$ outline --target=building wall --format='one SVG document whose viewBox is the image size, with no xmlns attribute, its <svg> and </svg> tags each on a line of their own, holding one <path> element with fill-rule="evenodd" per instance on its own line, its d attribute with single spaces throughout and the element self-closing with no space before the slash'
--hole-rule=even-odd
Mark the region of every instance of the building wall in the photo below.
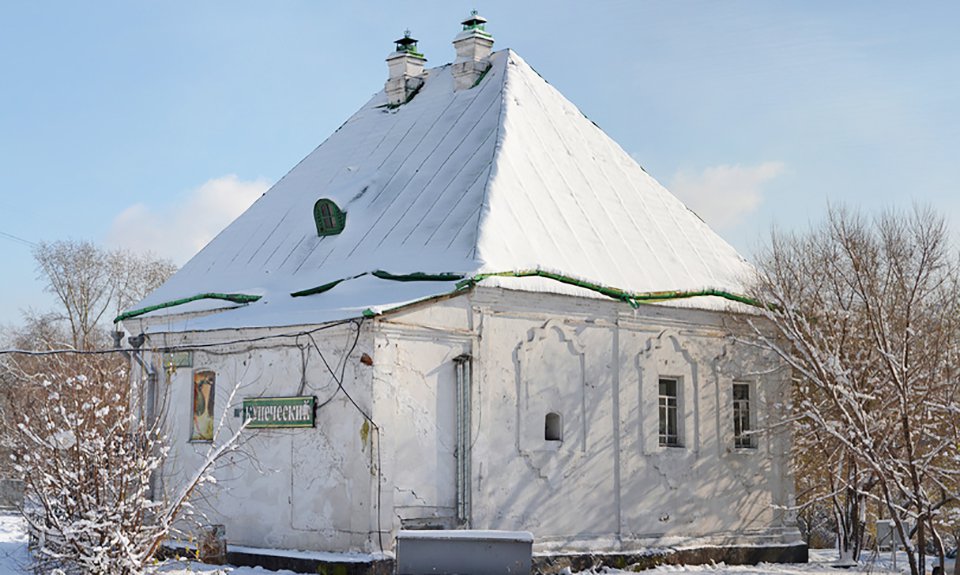
<svg viewBox="0 0 960 575">
<path fill-rule="evenodd" d="M 792 483 L 787 464 L 789 438 L 782 427 L 770 427 L 782 414 L 790 375 L 775 359 L 737 340 L 735 333 L 746 331 L 742 316 L 659 306 L 630 307 L 611 300 L 478 288 L 458 296 L 421 304 L 365 321 L 355 350 L 346 358 L 357 331 L 353 323 L 317 332 L 312 337 L 285 338 L 195 350 L 193 368 L 181 368 L 168 377 L 169 419 L 174 448 L 164 484 L 169 487 L 200 463 L 208 444 L 189 441 L 193 370 L 209 367 L 218 373 L 217 412 L 240 405 L 243 397 L 307 395 L 334 399 L 318 411 L 316 429 L 249 431 L 241 452 L 229 456 L 217 473 L 219 483 L 201 503 L 210 523 L 224 523 L 231 545 L 342 552 L 391 550 L 397 529 L 463 527 L 532 531 L 539 551 L 613 551 L 672 545 L 777 545 L 800 540 L 791 517 L 777 509 L 792 502 Z M 469 462 L 468 521 L 458 521 L 458 456 L 455 357 L 472 356 L 472 392 L 470 396 Z M 658 445 L 657 386 L 661 375 L 680 381 L 682 448 Z M 757 436 L 757 449 L 733 448 L 732 382 L 751 383 L 757 427 L 771 429 Z M 149 345 L 197 345 L 296 332 L 299 327 L 154 336 Z M 550 412 L 562 417 L 562 441 L 544 439 L 545 416 Z M 337 374 L 345 358 L 344 385 L 358 407 L 339 391 L 317 348 Z M 228 410 L 227 433 L 241 423 Z M 240 384 L 235 400 L 226 401 L 231 385 Z"/>
<path fill-rule="evenodd" d="M 733 334 L 747 330 L 742 317 L 688 309 L 642 306 L 638 311 L 611 301 L 479 288 L 469 295 L 383 317 L 377 324 L 377 362 L 394 367 L 378 369 L 375 381 L 377 410 L 385 430 L 396 429 L 397 441 L 410 442 L 394 452 L 393 469 L 384 467 L 398 513 L 393 528 L 416 525 L 408 518 L 429 514 L 450 500 L 455 458 L 451 453 L 453 357 L 466 351 L 473 356 L 471 528 L 533 531 L 539 550 L 613 550 L 655 545 L 772 544 L 799 540 L 791 519 L 777 508 L 791 503 L 792 483 L 786 463 L 790 437 L 778 426 L 756 436 L 756 449 L 733 448 L 732 384 L 751 383 L 756 428 L 767 428 L 780 418 L 790 375 L 773 357 L 737 340 Z M 661 376 L 675 378 L 680 382 L 681 448 L 658 445 L 658 381 Z M 563 441 L 544 440 L 545 415 L 555 412 L 562 417 Z"/>
<path fill-rule="evenodd" d="M 154 336 L 147 346 L 191 345 L 200 347 L 193 352 L 193 366 L 163 371 L 159 353 L 148 358 L 159 370 L 161 394 L 167 398 L 166 418 L 173 450 L 163 470 L 162 489 L 176 490 L 202 463 L 212 443 L 190 440 L 192 417 L 192 373 L 207 368 L 216 372 L 215 412 L 217 421 L 226 410 L 223 429 L 218 432 L 215 444 L 232 435 L 243 419 L 235 411 L 246 397 L 316 396 L 319 404 L 330 401 L 317 409 L 315 428 L 244 430 L 240 449 L 222 459 L 215 472 L 217 484 L 207 486 L 195 501 L 201 524 L 224 524 L 229 544 L 273 548 L 374 552 L 375 548 L 375 456 L 371 426 L 339 388 L 331 370 L 339 377 L 342 368 L 344 388 L 363 410 L 370 410 L 372 369 L 358 360 L 362 353 L 372 354 L 370 330 L 365 326 L 350 358 L 345 357 L 357 334 L 354 323 L 297 337 L 275 337 L 302 331 L 298 328 L 234 330 Z M 227 345 L 220 342 L 263 339 L 259 341 Z M 180 525 L 189 529 L 188 521 Z"/>
</svg>

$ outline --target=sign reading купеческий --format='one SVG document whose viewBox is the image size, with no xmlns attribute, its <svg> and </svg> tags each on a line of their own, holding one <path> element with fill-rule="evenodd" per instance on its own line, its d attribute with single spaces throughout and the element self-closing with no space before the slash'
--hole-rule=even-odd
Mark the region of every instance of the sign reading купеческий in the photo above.
<svg viewBox="0 0 960 575">
<path fill-rule="evenodd" d="M 312 396 L 296 396 L 298 397 L 246 398 L 243 403 L 243 416 L 247 422 L 247 428 L 292 428 L 315 427 L 315 410 L 316 398 Z"/>
</svg>

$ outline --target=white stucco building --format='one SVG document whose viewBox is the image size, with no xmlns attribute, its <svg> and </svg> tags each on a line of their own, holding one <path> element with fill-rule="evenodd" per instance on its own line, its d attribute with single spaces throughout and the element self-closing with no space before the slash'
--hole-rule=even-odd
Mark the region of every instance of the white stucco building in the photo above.
<svg viewBox="0 0 960 575">
<path fill-rule="evenodd" d="M 794 490 L 788 464 L 789 435 L 779 426 L 790 378 L 775 358 L 736 340 L 751 309 L 741 301 L 751 268 L 738 254 L 514 52 L 496 50 L 481 18 L 473 16 L 455 39 L 456 62 L 427 70 L 409 34 L 388 58 L 390 77 L 381 91 L 159 289 L 121 318 L 127 332 L 146 335 L 146 356 L 159 373 L 158 392 L 166 395 L 174 453 L 163 477 L 167 487 L 201 461 L 213 423 L 224 414 L 228 430 L 241 425 L 244 399 L 315 397 L 315 421 L 305 427 L 248 429 L 243 451 L 219 470 L 219 488 L 203 501 L 212 522 L 223 523 L 231 546 L 371 554 L 391 551 L 397 529 L 431 528 L 530 530 L 540 552 L 609 553 L 668 547 L 740 549 L 741 557 L 795 558 L 806 553 L 788 512 Z M 274 406 L 257 417 L 296 420 Z"/>
</svg>

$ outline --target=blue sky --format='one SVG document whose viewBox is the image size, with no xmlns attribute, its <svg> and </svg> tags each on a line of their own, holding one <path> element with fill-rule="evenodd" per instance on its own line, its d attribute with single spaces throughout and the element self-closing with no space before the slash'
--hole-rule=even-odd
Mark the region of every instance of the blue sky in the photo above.
<svg viewBox="0 0 960 575">
<path fill-rule="evenodd" d="M 72 238 L 153 251 L 181 262 L 322 141 L 383 85 L 391 43 L 409 27 L 432 66 L 451 61 L 459 21 L 474 7 L 487 17 L 498 48 L 511 47 L 748 258 L 774 226 L 798 230 L 821 217 L 829 200 L 873 211 L 918 202 L 929 204 L 960 228 L 960 35 L 956 34 L 960 3 L 731 1 L 725 2 L 602 0 L 591 2 L 531 0 L 467 2 L 452 0 L 330 2 L 317 0 L 261 2 L 239 0 L 90 2 L 6 0 L 0 10 L 0 324 L 18 322 L 21 309 L 53 307 L 36 278 L 29 246 L 9 236 L 32 242 Z"/>
</svg>

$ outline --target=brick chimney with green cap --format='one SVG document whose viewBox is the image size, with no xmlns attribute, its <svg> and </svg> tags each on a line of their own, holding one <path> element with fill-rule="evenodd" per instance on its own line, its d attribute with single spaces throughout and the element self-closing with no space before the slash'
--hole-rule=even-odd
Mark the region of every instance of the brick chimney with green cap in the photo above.
<svg viewBox="0 0 960 575">
<path fill-rule="evenodd" d="M 395 50 L 385 59 L 388 65 L 389 77 L 385 84 L 388 104 L 392 106 L 403 104 L 423 85 L 424 65 L 427 60 L 418 50 L 417 40 L 411 37 L 411 33 L 408 29 L 402 38 L 395 41 Z"/>
<path fill-rule="evenodd" d="M 455 91 L 472 88 L 490 66 L 489 58 L 495 40 L 485 29 L 487 20 L 481 16 L 474 10 L 469 17 L 462 22 L 462 30 L 455 38 L 453 42 L 457 56 L 452 69 L 455 85 Z"/>
</svg>

